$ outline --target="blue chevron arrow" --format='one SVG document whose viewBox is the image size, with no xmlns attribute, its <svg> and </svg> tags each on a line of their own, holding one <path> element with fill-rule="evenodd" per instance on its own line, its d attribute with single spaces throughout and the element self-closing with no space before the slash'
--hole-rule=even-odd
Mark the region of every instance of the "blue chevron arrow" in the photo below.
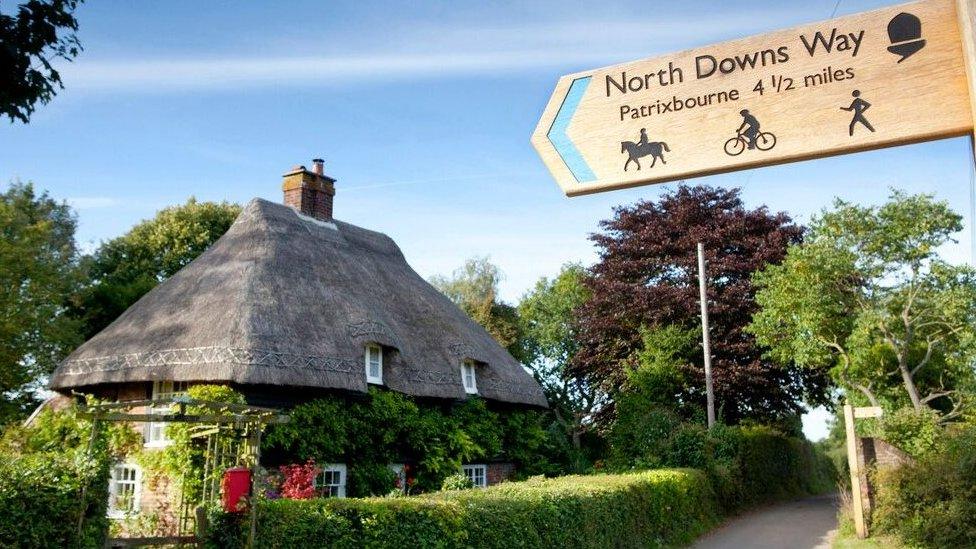
<svg viewBox="0 0 976 549">
<path fill-rule="evenodd" d="M 591 80 L 591 77 L 583 77 L 573 81 L 547 135 L 555 149 L 578 182 L 582 183 L 592 181 L 597 178 L 581 154 L 567 134 L 568 127 Z"/>
</svg>

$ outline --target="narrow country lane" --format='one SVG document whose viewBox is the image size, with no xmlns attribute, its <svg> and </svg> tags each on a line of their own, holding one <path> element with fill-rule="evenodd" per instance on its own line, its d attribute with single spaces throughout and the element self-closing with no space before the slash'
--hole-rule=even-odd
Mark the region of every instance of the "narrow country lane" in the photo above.
<svg viewBox="0 0 976 549">
<path fill-rule="evenodd" d="M 699 549 L 824 549 L 830 548 L 830 541 L 837 526 L 837 510 L 838 503 L 836 494 L 828 494 L 762 508 L 735 518 L 698 540 L 692 547 Z"/>
</svg>

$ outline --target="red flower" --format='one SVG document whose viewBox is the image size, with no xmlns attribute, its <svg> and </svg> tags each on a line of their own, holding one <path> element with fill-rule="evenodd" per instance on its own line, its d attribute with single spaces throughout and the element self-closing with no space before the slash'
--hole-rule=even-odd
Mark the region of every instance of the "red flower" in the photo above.
<svg viewBox="0 0 976 549">
<path fill-rule="evenodd" d="M 281 487 L 281 496 L 290 499 L 311 499 L 318 495 L 315 486 L 315 480 L 321 470 L 311 459 L 305 464 L 298 464 L 282 466 L 280 469 L 284 477 L 284 481 Z"/>
</svg>

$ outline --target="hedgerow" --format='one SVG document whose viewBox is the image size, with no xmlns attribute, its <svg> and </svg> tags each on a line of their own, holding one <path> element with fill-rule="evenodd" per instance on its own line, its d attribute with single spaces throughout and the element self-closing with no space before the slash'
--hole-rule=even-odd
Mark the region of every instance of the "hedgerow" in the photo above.
<svg viewBox="0 0 976 549">
<path fill-rule="evenodd" d="M 718 520 L 716 502 L 704 473 L 688 469 L 648 471 L 616 475 L 569 476 L 552 479 L 535 478 L 524 482 L 505 483 L 485 489 L 458 490 L 407 498 L 326 499 L 308 500 L 264 500 L 259 503 L 256 546 L 269 548 L 290 547 L 325 547 L 522 548 L 574 547 L 585 548 L 621 547 L 626 548 L 662 547 L 689 542 Z M 210 525 L 209 547 L 230 547 L 241 543 L 246 535 L 246 516 L 217 515 Z"/>
<path fill-rule="evenodd" d="M 76 463 L 73 457 L 51 453 L 22 456 L 0 455 L 0 547 L 101 547 L 108 529 L 106 514 L 108 477 L 108 467 L 104 462 Z M 83 513 L 85 518 L 81 535 L 78 531 L 78 518 Z M 86 498 L 80 498 L 82 485 L 87 485 Z"/>
<path fill-rule="evenodd" d="M 484 489 L 449 490 L 415 497 L 350 499 L 258 500 L 257 546 L 264 547 L 312 546 L 347 547 L 471 547 L 475 548 L 542 547 L 659 547 L 687 543 L 716 523 L 720 516 L 775 499 L 828 491 L 834 487 L 835 477 L 832 462 L 809 442 L 785 436 L 768 428 L 719 426 L 711 430 L 678 422 L 663 440 L 631 440 L 647 453 L 639 461 L 693 465 L 698 469 L 660 469 L 546 479 L 538 476 L 526 481 L 504 483 Z M 209 538 L 210 547 L 231 547 L 244 541 L 244 517 L 218 514 L 213 517 Z"/>
<path fill-rule="evenodd" d="M 917 462 L 894 469 L 883 469 L 875 472 L 875 484 L 878 488 L 873 521 L 879 531 L 897 534 L 907 544 L 920 547 L 976 547 L 976 523 L 972 520 L 976 513 L 976 426 L 946 437 L 942 443 L 920 457 Z"/>
<path fill-rule="evenodd" d="M 137 435 L 126 425 L 101 425 L 89 449 L 88 441 L 91 436 L 91 422 L 78 416 L 74 406 L 60 412 L 44 411 L 27 427 L 12 425 L 6 428 L 0 441 L 0 547 L 101 547 L 108 531 L 109 523 L 107 515 L 109 464 L 137 444 Z M 79 518 L 83 518 L 81 531 L 78 530 Z"/>
<path fill-rule="evenodd" d="M 733 512 L 742 508 L 776 500 L 807 494 L 824 493 L 835 489 L 837 473 L 830 459 L 806 440 L 787 436 L 767 426 L 729 427 L 720 424 L 709 430 L 698 424 L 682 422 L 675 412 L 651 405 L 642 408 L 621 406 L 621 415 L 610 433 L 611 449 L 609 465 L 612 470 L 621 471 L 651 467 L 691 467 L 705 470 L 725 512 Z"/>
</svg>

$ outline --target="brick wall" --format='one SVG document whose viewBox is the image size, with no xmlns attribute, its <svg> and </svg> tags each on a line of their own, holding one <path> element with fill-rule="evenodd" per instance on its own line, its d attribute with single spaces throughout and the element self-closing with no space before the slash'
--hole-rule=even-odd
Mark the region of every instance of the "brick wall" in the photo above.
<svg viewBox="0 0 976 549">
<path fill-rule="evenodd" d="M 495 485 L 510 479 L 513 475 L 515 471 L 514 463 L 489 463 L 486 467 L 486 479 L 488 485 Z"/>
<path fill-rule="evenodd" d="M 915 460 L 902 450 L 879 438 L 869 437 L 858 437 L 856 447 L 858 468 L 860 472 L 860 481 L 862 498 L 865 514 L 869 514 L 874 505 L 874 496 L 877 488 L 872 483 L 873 476 L 868 472 L 880 468 L 892 468 L 911 463 Z"/>
</svg>

